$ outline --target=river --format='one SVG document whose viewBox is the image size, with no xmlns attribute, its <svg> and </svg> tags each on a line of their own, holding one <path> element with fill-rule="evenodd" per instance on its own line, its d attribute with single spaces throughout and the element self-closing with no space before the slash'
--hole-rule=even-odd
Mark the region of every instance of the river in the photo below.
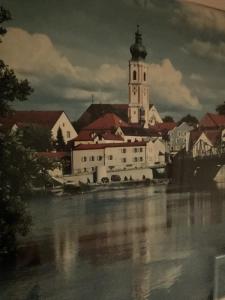
<svg viewBox="0 0 225 300">
<path fill-rule="evenodd" d="M 217 187 L 189 192 L 183 190 L 169 189 L 165 186 L 153 186 L 134 189 L 128 189 L 55 197 L 33 199 L 30 203 L 30 208 L 33 218 L 33 228 L 27 237 L 20 240 L 18 259 L 8 267 L 0 270 L 0 300 L 24 300 L 33 299 L 58 300 L 141 300 L 146 299 L 161 300 L 188 299 L 207 300 L 212 295 L 214 271 L 214 259 L 215 255 L 225 254 L 225 188 Z"/>
</svg>

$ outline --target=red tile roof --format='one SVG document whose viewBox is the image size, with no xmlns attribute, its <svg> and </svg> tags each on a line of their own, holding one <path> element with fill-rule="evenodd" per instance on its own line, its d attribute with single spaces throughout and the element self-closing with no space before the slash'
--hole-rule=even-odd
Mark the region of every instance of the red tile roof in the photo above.
<svg viewBox="0 0 225 300">
<path fill-rule="evenodd" d="M 111 132 L 107 131 L 106 132 L 102 134 L 102 138 L 105 140 L 112 140 L 119 141 L 123 141 L 123 139 L 120 135 L 116 135 Z"/>
<path fill-rule="evenodd" d="M 122 126 L 124 127 L 129 125 L 125 122 L 115 114 L 113 113 L 106 113 L 90 124 L 86 127 L 85 126 L 84 130 L 90 129 L 88 130 L 100 129 L 104 130 L 105 129 L 112 129 L 117 128 Z"/>
<path fill-rule="evenodd" d="M 74 150 L 76 151 L 83 150 L 87 150 L 102 149 L 116 147 L 132 147 L 145 146 L 146 144 L 146 142 L 130 142 L 128 143 L 113 143 L 95 144 L 81 144 L 75 147 Z"/>
<path fill-rule="evenodd" d="M 96 133 L 92 130 L 81 130 L 76 138 L 73 139 L 73 141 L 93 141 L 96 136 Z"/>
<path fill-rule="evenodd" d="M 153 126 L 150 128 L 152 128 L 159 132 L 167 132 L 171 130 L 177 126 L 178 125 L 174 122 L 164 122 L 162 123 L 157 123 Z"/>
<path fill-rule="evenodd" d="M 120 117 L 120 118 L 126 122 L 128 122 L 128 104 L 91 104 L 75 123 L 76 123 L 76 130 L 78 130 L 79 131 L 93 122 L 97 119 L 105 114 L 110 113 L 114 113 Z"/>
<path fill-rule="evenodd" d="M 189 149 L 193 149 L 192 148 L 199 138 L 203 131 L 198 129 L 197 130 L 193 130 L 190 132 L 189 143 Z"/>
<path fill-rule="evenodd" d="M 129 127 L 121 127 L 121 129 L 124 135 L 127 136 L 145 137 L 150 137 L 155 136 L 153 137 L 159 136 L 158 131 L 157 131 L 153 128 L 145 128 L 138 126 L 130 126 L 130 124 L 129 123 Z"/>
<path fill-rule="evenodd" d="M 209 140 L 210 140 L 213 146 L 214 146 L 218 144 L 219 141 L 220 143 L 221 137 L 221 130 L 206 130 L 208 131 L 204 131 L 204 132 Z"/>
<path fill-rule="evenodd" d="M 190 132 L 190 137 L 189 144 L 191 148 L 192 148 L 195 143 L 196 143 L 200 136 L 204 133 L 209 140 L 212 144 L 214 146 L 215 146 L 220 142 L 221 138 L 221 130 L 212 130 L 214 129 L 208 130 L 198 129 Z"/>
<path fill-rule="evenodd" d="M 15 111 L 9 116 L 5 118 L 0 118 L 0 124 L 3 124 L 4 127 L 8 127 L 10 129 L 14 124 L 18 124 L 19 127 L 30 124 L 35 124 L 47 127 L 51 129 L 54 125 L 63 112 L 64 111 Z"/>
<path fill-rule="evenodd" d="M 51 159 L 62 159 L 62 158 L 70 156 L 70 153 L 66 152 L 38 152 L 35 154 L 39 157 L 45 157 Z"/>
<path fill-rule="evenodd" d="M 78 135 L 73 141 L 94 141 L 94 140 L 97 136 L 101 139 L 102 138 L 105 140 L 112 140 L 123 141 L 123 139 L 122 137 L 111 132 L 111 130 L 105 130 L 107 131 L 101 130 L 81 130 Z"/>
<path fill-rule="evenodd" d="M 220 115 L 211 113 L 207 113 L 200 121 L 200 122 L 199 126 L 205 128 L 218 128 L 225 127 L 225 117 L 224 115 Z"/>
</svg>

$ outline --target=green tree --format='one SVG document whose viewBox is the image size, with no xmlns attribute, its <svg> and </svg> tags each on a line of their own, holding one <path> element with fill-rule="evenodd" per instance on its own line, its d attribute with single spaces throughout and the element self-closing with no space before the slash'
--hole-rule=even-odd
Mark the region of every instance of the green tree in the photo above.
<svg viewBox="0 0 225 300">
<path fill-rule="evenodd" d="M 48 171 L 52 166 L 50 162 L 40 158 L 33 152 L 29 149 L 24 147 L 21 140 L 21 135 L 17 133 L 12 134 L 0 132 L 0 219 L 0 257 L 6 254 L 10 254 L 16 250 L 17 240 L 18 234 L 25 235 L 29 230 L 31 222 L 26 200 L 27 195 L 31 190 L 34 184 L 44 184 L 49 178 Z M 0 116 L 6 116 L 12 112 L 11 105 L 16 101 L 26 101 L 32 90 L 27 80 L 18 80 L 13 70 L 11 69 L 1 60 L 0 63 Z M 2 7 L 0 7 L 0 35 L 6 34 L 6 29 L 1 24 L 5 21 L 10 20 L 11 16 L 7 10 Z"/>
<path fill-rule="evenodd" d="M 195 116 L 188 114 L 187 115 L 181 118 L 182 119 L 178 122 L 178 126 L 179 125 L 184 122 L 185 122 L 191 126 L 196 126 L 199 122 L 198 120 Z"/>
<path fill-rule="evenodd" d="M 217 106 L 216 109 L 217 113 L 220 115 L 225 115 L 225 100 L 224 103 Z"/>
<path fill-rule="evenodd" d="M 48 151 L 52 150 L 52 141 L 51 130 L 45 127 L 38 125 L 32 124 L 30 125 L 25 127 L 18 131 L 21 133 L 21 140 L 23 144 L 26 148 L 30 148 L 36 151 L 41 152 Z"/>
<path fill-rule="evenodd" d="M 57 132 L 56 143 L 55 142 L 56 150 L 59 151 L 64 151 L 65 149 L 65 143 L 62 132 L 61 128 L 59 127 Z"/>
<path fill-rule="evenodd" d="M 20 136 L 16 133 L 10 135 L 6 135 L 0 139 L 1 157 L 0 179 L 1 183 L 0 194 L 0 256 L 5 254 L 12 253 L 16 250 L 16 246 L 17 234 L 24 235 L 28 233 L 31 223 L 31 219 L 27 204 L 27 197 L 34 186 L 42 186 L 49 182 L 49 177 L 48 170 L 52 168 L 52 164 L 46 159 L 40 158 L 33 152 L 23 146 L 21 142 Z"/>
<path fill-rule="evenodd" d="M 173 117 L 169 116 L 166 116 L 162 119 L 164 123 L 167 122 L 174 122 L 174 121 Z"/>
</svg>

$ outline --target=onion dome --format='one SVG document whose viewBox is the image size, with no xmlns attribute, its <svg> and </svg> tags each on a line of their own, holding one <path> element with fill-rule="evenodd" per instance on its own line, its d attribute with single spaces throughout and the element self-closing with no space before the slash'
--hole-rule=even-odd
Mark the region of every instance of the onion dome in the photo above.
<svg viewBox="0 0 225 300">
<path fill-rule="evenodd" d="M 147 52 L 144 45 L 142 45 L 142 35 L 139 30 L 139 25 L 137 25 L 137 31 L 135 33 L 135 43 L 131 45 L 130 50 L 132 56 L 132 60 L 144 60 L 147 55 Z"/>
</svg>

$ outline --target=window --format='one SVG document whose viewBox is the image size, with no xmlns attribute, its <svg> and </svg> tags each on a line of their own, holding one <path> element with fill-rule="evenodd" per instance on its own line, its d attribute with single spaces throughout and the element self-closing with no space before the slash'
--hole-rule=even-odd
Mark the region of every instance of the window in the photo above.
<svg viewBox="0 0 225 300">
<path fill-rule="evenodd" d="M 146 81 L 146 73 L 144 71 L 144 81 Z"/>
<path fill-rule="evenodd" d="M 113 160 L 113 156 L 111 155 L 109 155 L 108 158 L 108 160 Z"/>
<path fill-rule="evenodd" d="M 138 152 L 138 149 L 136 148 L 135 147 L 133 151 L 136 153 Z"/>
<path fill-rule="evenodd" d="M 124 148 L 122 149 L 121 150 L 122 153 L 126 153 L 126 149 Z"/>
<path fill-rule="evenodd" d="M 122 158 L 121 161 L 121 162 L 126 163 L 126 158 Z"/>
<path fill-rule="evenodd" d="M 85 156 L 84 155 L 81 159 L 82 162 L 86 162 L 87 161 L 87 157 Z"/>
<path fill-rule="evenodd" d="M 91 156 L 89 159 L 89 161 L 94 161 L 95 160 L 94 156 Z"/>
<path fill-rule="evenodd" d="M 133 71 L 133 80 L 136 80 L 137 75 L 136 71 Z"/>
<path fill-rule="evenodd" d="M 65 127 L 65 123 L 61 124 L 64 126 L 62 127 Z"/>
<path fill-rule="evenodd" d="M 70 131 L 68 131 L 66 132 L 67 138 L 70 138 Z"/>
<path fill-rule="evenodd" d="M 140 148 L 140 152 L 143 152 L 143 148 Z"/>
<path fill-rule="evenodd" d="M 133 161 L 136 162 L 138 161 L 137 157 L 134 157 Z"/>
<path fill-rule="evenodd" d="M 140 157 L 140 161 L 143 161 L 143 157 Z"/>
<path fill-rule="evenodd" d="M 102 160 L 102 156 L 97 156 L 97 160 L 100 161 Z"/>
</svg>

